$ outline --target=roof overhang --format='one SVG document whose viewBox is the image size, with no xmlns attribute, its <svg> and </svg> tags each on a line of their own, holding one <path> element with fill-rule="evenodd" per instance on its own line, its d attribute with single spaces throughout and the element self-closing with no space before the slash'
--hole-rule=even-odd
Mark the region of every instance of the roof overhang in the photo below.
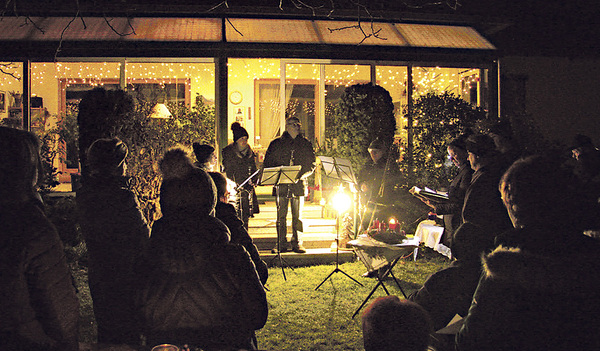
<svg viewBox="0 0 600 351">
<path fill-rule="evenodd" d="M 418 23 L 368 22 L 297 19 L 164 17 L 84 17 L 5 17 L 0 20 L 0 47 L 4 48 L 0 60 L 53 60 L 58 57 L 128 57 L 215 57 L 219 56 L 240 57 L 272 57 L 389 60 L 410 60 L 423 59 L 423 55 L 458 60 L 489 60 L 497 55 L 496 48 L 473 27 L 469 26 Z"/>
</svg>

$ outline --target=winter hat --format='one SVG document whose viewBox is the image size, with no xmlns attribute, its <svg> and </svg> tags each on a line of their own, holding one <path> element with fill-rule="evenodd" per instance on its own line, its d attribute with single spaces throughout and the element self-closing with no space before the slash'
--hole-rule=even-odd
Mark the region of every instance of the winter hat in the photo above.
<svg viewBox="0 0 600 351">
<path fill-rule="evenodd" d="M 573 140 L 573 142 L 570 148 L 570 150 L 571 150 L 583 147 L 594 147 L 593 143 L 590 137 L 580 134 L 576 134 Z"/>
<path fill-rule="evenodd" d="M 492 155 L 496 152 L 496 147 L 493 139 L 489 135 L 479 134 L 473 134 L 467 138 L 466 143 L 466 150 L 478 156 L 484 157 Z"/>
<path fill-rule="evenodd" d="M 231 129 L 233 132 L 233 138 L 234 142 L 241 138 L 245 136 L 249 138 L 249 135 L 246 129 L 242 127 L 240 123 L 236 122 L 235 122 L 231 124 Z"/>
<path fill-rule="evenodd" d="M 385 148 L 385 146 L 383 142 L 380 138 L 375 138 L 370 144 L 368 148 L 369 150 L 373 149 L 384 150 Z"/>
<path fill-rule="evenodd" d="M 107 138 L 94 141 L 87 151 L 87 159 L 88 165 L 92 174 L 96 173 L 107 174 L 114 174 L 122 172 L 125 160 L 128 154 L 128 150 L 127 145 L 117 138 L 108 139 Z"/>
<path fill-rule="evenodd" d="M 203 164 L 208 162 L 211 155 L 213 153 L 215 149 L 213 146 L 206 144 L 201 144 L 197 142 L 193 142 L 193 150 L 197 160 L 199 164 Z"/>
<path fill-rule="evenodd" d="M 167 151 L 159 162 L 159 166 L 163 176 L 163 181 L 161 186 L 160 203 L 163 215 L 169 215 L 175 213 L 191 213 L 205 215 L 209 215 L 214 209 L 216 202 L 216 189 L 214 183 L 208 174 L 194 165 L 191 157 L 188 151 L 181 147 L 176 147 Z"/>
</svg>

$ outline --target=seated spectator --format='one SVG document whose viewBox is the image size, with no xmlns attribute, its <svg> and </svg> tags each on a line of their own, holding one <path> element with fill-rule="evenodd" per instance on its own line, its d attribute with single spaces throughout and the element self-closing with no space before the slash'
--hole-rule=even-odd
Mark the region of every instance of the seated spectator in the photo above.
<svg viewBox="0 0 600 351">
<path fill-rule="evenodd" d="M 467 315 L 473 295 L 478 284 L 481 273 L 481 256 L 488 247 L 487 241 L 477 243 L 476 238 L 486 237 L 480 233 L 483 229 L 471 223 L 467 222 L 460 226 L 454 236 L 455 243 L 453 254 L 454 261 L 447 267 L 435 273 L 427 279 L 422 287 L 408 297 L 409 300 L 417 303 L 425 309 L 431 317 L 434 329 L 439 330 L 445 327 L 452 319 L 457 314 L 463 317 Z"/>
<path fill-rule="evenodd" d="M 98 342 L 110 344 L 123 344 L 138 345 L 140 340 L 140 331 L 133 305 L 132 268 L 138 260 L 149 239 L 149 228 L 139 206 L 138 200 L 129 187 L 129 178 L 125 177 L 126 161 L 128 148 L 120 139 L 97 139 L 87 151 L 87 160 L 89 175 L 84 181 L 76 196 L 80 224 L 87 246 L 89 259 L 88 268 L 89 287 L 93 302 L 93 307 L 98 329 Z"/>
<path fill-rule="evenodd" d="M 366 308 L 362 315 L 362 323 L 364 346 L 365 351 L 394 351 L 398 350 L 407 351 L 423 351 L 427 350 L 429 343 L 429 336 L 432 331 L 432 325 L 428 314 L 422 307 L 417 304 L 407 300 L 401 300 L 396 296 L 386 296 L 377 298 Z"/>
<path fill-rule="evenodd" d="M 231 236 L 231 243 L 241 245 L 246 249 L 255 265 L 261 281 L 265 285 L 268 278 L 268 268 L 265 262 L 261 259 L 257 249 L 247 231 L 244 224 L 238 216 L 234 206 L 228 203 L 229 193 L 227 189 L 227 179 L 222 173 L 216 172 L 208 172 L 215 184 L 217 193 L 217 202 L 215 208 L 215 217 L 222 221 L 229 229 Z"/>
<path fill-rule="evenodd" d="M 73 351 L 78 350 L 78 332 L 79 304 L 72 281 L 72 276 L 66 261 L 63 245 L 55 228 L 44 214 L 41 200 L 35 189 L 41 169 L 38 141 L 33 134 L 12 128 L 0 127 L 0 306 L 0 349 L 5 350 L 62 350 Z"/>
<path fill-rule="evenodd" d="M 225 349 L 257 349 L 253 339 L 254 331 L 263 327 L 267 319 L 268 309 L 265 291 L 249 255 L 242 246 L 230 243 L 228 228 L 219 220 L 211 216 L 216 204 L 216 191 L 214 183 L 208 174 L 195 166 L 186 150 L 176 147 L 166 152 L 159 165 L 164 178 L 161 186 L 160 201 L 163 217 L 154 223 L 149 246 L 141 265 L 137 304 L 143 318 L 145 335 L 149 346 L 165 343 L 195 347 L 206 350 Z"/>
<path fill-rule="evenodd" d="M 600 293 L 596 285 L 600 277 L 600 245 L 596 240 L 583 235 L 576 216 L 578 199 L 574 198 L 568 174 L 560 173 L 558 165 L 541 157 L 531 157 L 514 163 L 503 176 L 500 185 L 503 200 L 515 229 L 497 238 L 498 247 L 484 259 L 484 272 L 477 288 L 468 314 L 456 339 L 456 350 L 586 350 L 597 349 L 600 344 L 600 318 Z"/>
</svg>

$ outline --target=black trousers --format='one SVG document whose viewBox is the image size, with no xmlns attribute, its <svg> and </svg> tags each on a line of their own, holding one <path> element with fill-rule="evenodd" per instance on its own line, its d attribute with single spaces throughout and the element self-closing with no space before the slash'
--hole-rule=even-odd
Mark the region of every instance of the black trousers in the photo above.
<svg viewBox="0 0 600 351">
<path fill-rule="evenodd" d="M 293 246 L 302 244 L 300 233 L 303 231 L 303 225 L 301 219 L 301 213 L 305 197 L 293 195 L 289 186 L 284 184 L 276 187 L 277 191 L 276 195 L 277 215 L 276 225 L 279 244 L 284 248 L 287 244 L 287 220 L 288 208 L 290 208 L 292 213 L 292 237 L 290 242 Z"/>
</svg>

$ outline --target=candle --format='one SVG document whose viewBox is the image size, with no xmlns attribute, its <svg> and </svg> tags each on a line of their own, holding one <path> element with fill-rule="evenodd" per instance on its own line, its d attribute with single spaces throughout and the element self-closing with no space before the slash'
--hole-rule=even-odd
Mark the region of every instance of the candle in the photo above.
<svg viewBox="0 0 600 351">
<path fill-rule="evenodd" d="M 392 231 L 398 231 L 398 224 L 397 224 L 395 219 L 393 218 L 392 217 L 389 221 L 389 229 Z"/>
</svg>

